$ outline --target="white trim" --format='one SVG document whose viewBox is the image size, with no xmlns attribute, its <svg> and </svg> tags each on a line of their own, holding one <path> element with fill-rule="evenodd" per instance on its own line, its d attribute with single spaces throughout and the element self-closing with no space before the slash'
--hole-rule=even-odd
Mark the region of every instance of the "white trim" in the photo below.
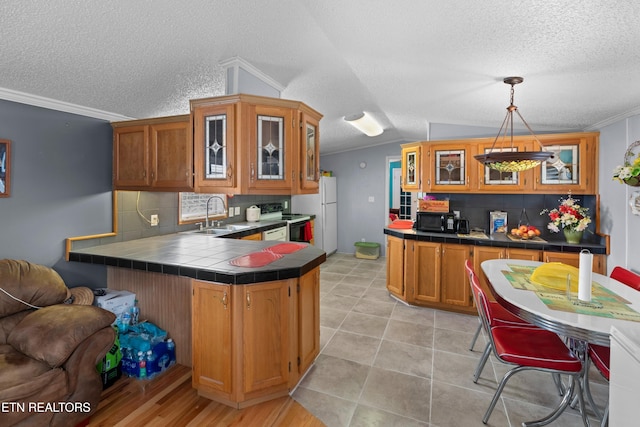
<svg viewBox="0 0 640 427">
<path fill-rule="evenodd" d="M 134 118 L 79 105 L 53 99 L 0 87 L 0 99 L 59 111 L 110 121 L 119 121 L 130 120 Z"/>
<path fill-rule="evenodd" d="M 238 69 L 242 68 L 257 78 L 278 91 L 281 92 L 286 88 L 284 86 L 245 60 L 238 56 L 236 56 L 220 62 L 219 65 L 225 69 L 225 76 L 227 68 L 234 67 L 234 87 L 237 92 Z"/>
<path fill-rule="evenodd" d="M 633 116 L 640 115 L 640 106 L 631 110 L 616 115 L 609 118 L 586 127 L 583 131 L 593 131 L 598 130 L 609 125 L 613 124 Z"/>
</svg>

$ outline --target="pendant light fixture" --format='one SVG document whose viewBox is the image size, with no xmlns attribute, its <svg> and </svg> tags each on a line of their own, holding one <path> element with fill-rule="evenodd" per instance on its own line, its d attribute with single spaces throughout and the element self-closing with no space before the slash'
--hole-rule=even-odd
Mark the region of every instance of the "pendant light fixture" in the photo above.
<svg viewBox="0 0 640 427">
<path fill-rule="evenodd" d="M 508 77 L 503 79 L 503 83 L 511 85 L 510 96 L 510 104 L 507 108 L 507 113 L 496 137 L 488 153 L 473 156 L 479 161 L 489 168 L 497 170 L 501 172 L 521 172 L 536 167 L 553 156 L 552 152 L 547 151 L 519 112 L 517 106 L 514 105 L 514 86 L 524 81 L 523 77 Z M 541 151 L 515 151 L 513 140 L 513 116 L 515 112 L 534 138 L 539 144 Z M 500 148 L 504 149 L 506 148 L 511 151 L 493 151 L 499 139 L 501 140 Z M 505 148 L 508 135 L 510 144 Z"/>
</svg>

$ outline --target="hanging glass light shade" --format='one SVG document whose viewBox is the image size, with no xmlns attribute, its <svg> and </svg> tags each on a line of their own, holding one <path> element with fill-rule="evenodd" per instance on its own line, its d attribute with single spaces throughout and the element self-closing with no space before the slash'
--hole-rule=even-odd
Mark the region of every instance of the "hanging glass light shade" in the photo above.
<svg viewBox="0 0 640 427">
<path fill-rule="evenodd" d="M 514 85 L 524 82 L 522 77 L 508 77 L 503 80 L 505 84 L 511 85 L 510 98 L 510 104 L 507 108 L 507 112 L 499 131 L 488 153 L 477 155 L 474 158 L 488 167 L 503 172 L 521 172 L 538 166 L 544 161 L 548 160 L 554 153 L 547 151 L 519 112 L 517 106 L 514 105 Z M 541 151 L 515 151 L 513 143 L 513 116 L 515 112 L 531 134 L 541 147 Z M 498 140 L 501 140 L 502 149 L 509 135 L 510 146 L 510 151 L 494 151 Z"/>
</svg>

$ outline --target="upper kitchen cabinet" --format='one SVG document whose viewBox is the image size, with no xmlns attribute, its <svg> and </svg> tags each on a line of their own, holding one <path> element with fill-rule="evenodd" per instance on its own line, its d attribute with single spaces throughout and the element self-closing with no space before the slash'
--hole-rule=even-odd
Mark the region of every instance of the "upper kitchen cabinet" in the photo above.
<svg viewBox="0 0 640 427">
<path fill-rule="evenodd" d="M 319 162 L 318 149 L 318 125 L 321 115 L 300 102 L 267 97 L 240 94 L 191 101 L 191 112 L 194 129 L 194 146 L 195 192 L 219 192 L 231 194 L 293 194 L 318 191 Z"/>
<path fill-rule="evenodd" d="M 530 190 L 533 186 L 533 174 L 530 170 L 519 172 L 504 172 L 489 168 L 473 159 L 472 161 L 477 162 L 476 183 L 475 188 L 483 192 L 494 193 L 521 193 Z M 486 139 L 480 139 L 475 146 L 475 154 L 487 154 L 491 152 L 513 152 L 534 151 L 532 140 L 524 139 L 520 139 L 514 140 L 513 145 L 509 144 L 502 144 L 494 138 L 488 138 Z"/>
<path fill-rule="evenodd" d="M 426 162 L 429 170 L 427 182 L 422 185 L 423 191 L 442 192 L 468 192 L 472 187 L 472 183 L 471 179 L 475 170 L 475 160 L 472 156 L 472 145 L 465 141 L 440 141 L 437 143 L 428 143 L 422 147 L 424 153 L 429 156 Z"/>
<path fill-rule="evenodd" d="M 196 192 L 221 192 L 221 188 L 236 190 L 237 177 L 238 171 L 235 153 L 235 105 L 231 103 L 224 103 L 215 105 L 199 105 L 192 109 L 191 117 L 193 128 L 195 151 L 194 149 L 195 181 L 194 187 Z"/>
<path fill-rule="evenodd" d="M 299 147 L 300 151 L 299 156 L 300 165 L 299 184 L 297 193 L 317 193 L 319 190 L 319 180 L 320 176 L 319 161 L 319 122 L 320 118 L 317 113 L 305 108 L 299 114 L 300 131 L 299 140 Z"/>
<path fill-rule="evenodd" d="M 422 143 L 417 143 L 405 144 L 401 145 L 401 184 L 402 190 L 407 192 L 412 191 L 417 191 L 421 190 L 421 182 L 422 178 L 421 173 L 421 151 Z"/>
<path fill-rule="evenodd" d="M 113 167 L 113 185 L 115 190 L 177 191 L 192 191 L 193 187 L 192 168 L 192 143 L 189 119 L 188 115 L 111 123 L 114 130 Z"/>
<path fill-rule="evenodd" d="M 539 135 L 538 138 L 546 150 L 554 152 L 554 156 L 548 160 L 542 163 L 540 167 L 534 170 L 535 176 L 533 183 L 533 189 L 537 192 L 566 194 L 570 191 L 574 194 L 598 194 L 598 153 L 599 133 L 593 133 L 576 133 L 545 135 Z"/>
</svg>

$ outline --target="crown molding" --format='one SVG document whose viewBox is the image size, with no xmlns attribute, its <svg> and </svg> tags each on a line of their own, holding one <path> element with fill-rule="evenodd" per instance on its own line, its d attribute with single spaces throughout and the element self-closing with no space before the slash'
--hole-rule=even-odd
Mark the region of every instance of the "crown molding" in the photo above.
<svg viewBox="0 0 640 427">
<path fill-rule="evenodd" d="M 281 93 L 286 88 L 284 86 L 265 73 L 242 58 L 237 56 L 222 61 L 218 63 L 226 72 L 229 68 L 233 68 L 235 77 L 233 82 L 237 93 L 238 75 L 238 70 L 241 68 L 261 81 Z"/>
<path fill-rule="evenodd" d="M 611 117 L 602 121 L 596 123 L 585 128 L 584 131 L 595 131 L 607 126 L 623 120 L 628 118 L 634 116 L 640 115 L 640 107 L 636 108 Z"/>
<path fill-rule="evenodd" d="M 131 120 L 133 118 L 122 115 L 104 111 L 92 108 L 70 103 L 53 99 L 0 87 L 0 99 L 64 112 L 110 121 L 116 121 Z"/>
</svg>

